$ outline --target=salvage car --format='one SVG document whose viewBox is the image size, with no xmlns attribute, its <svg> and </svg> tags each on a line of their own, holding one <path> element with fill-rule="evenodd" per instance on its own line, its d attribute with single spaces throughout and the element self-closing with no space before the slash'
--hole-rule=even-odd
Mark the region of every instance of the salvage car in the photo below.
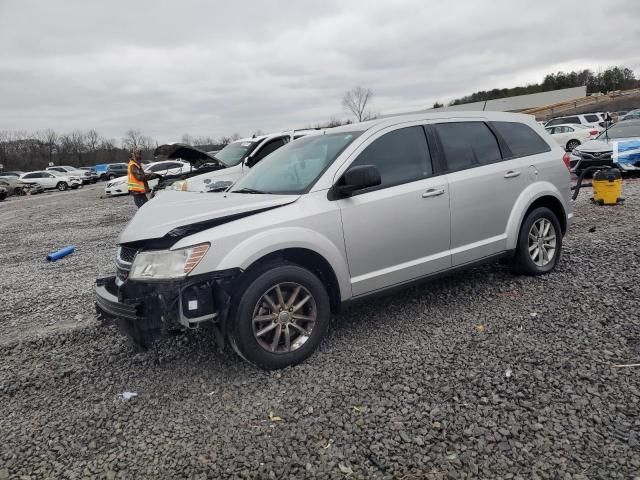
<svg viewBox="0 0 640 480">
<path fill-rule="evenodd" d="M 75 176 L 81 179 L 82 183 L 85 185 L 91 183 L 91 176 L 90 172 L 75 167 L 69 166 L 53 166 L 45 168 L 48 171 L 56 171 L 63 174 L 68 175 Z"/>
<path fill-rule="evenodd" d="M 617 123 L 613 124 L 606 130 L 599 134 L 596 138 L 581 145 L 576 148 L 568 155 L 570 165 L 572 171 L 579 175 L 588 167 L 596 167 L 601 166 L 618 168 L 624 172 L 640 171 L 640 165 L 634 165 L 630 163 L 620 163 L 615 161 L 613 157 L 614 151 L 614 142 L 636 140 L 640 140 L 640 120 L 624 120 Z"/>
<path fill-rule="evenodd" d="M 220 168 L 187 179 L 175 181 L 170 189 L 182 191 L 212 192 L 224 190 L 241 177 L 252 167 L 270 154 L 291 141 L 313 133 L 318 133 L 318 130 L 299 130 L 287 132 L 282 132 L 240 139 L 230 143 L 218 152 L 207 152 L 211 157 L 220 164 Z"/>
<path fill-rule="evenodd" d="M 189 163 L 181 161 L 175 161 L 163 161 L 150 163 L 143 165 L 144 172 L 153 172 L 165 176 L 178 175 L 184 171 L 191 170 L 191 165 Z M 110 196 L 124 195 L 128 194 L 128 177 L 125 175 L 108 181 L 105 187 L 105 195 Z M 152 188 L 160 181 L 157 179 L 153 179 L 148 182 L 150 188 Z"/>
<path fill-rule="evenodd" d="M 222 345 L 225 338 L 242 358 L 261 368 L 274 369 L 294 365 L 309 357 L 318 347 L 329 326 L 331 313 L 352 301 L 480 263 L 507 257 L 517 272 L 532 275 L 548 274 L 558 265 L 564 236 L 573 218 L 569 171 L 563 160 L 564 151 L 530 115 L 467 111 L 398 116 L 339 127 L 291 142 L 266 157 L 224 193 L 166 191 L 137 211 L 118 239 L 116 275 L 96 280 L 96 308 L 102 316 L 116 319 L 121 330 L 139 347 L 148 347 L 158 335 L 177 327 L 188 329 L 209 324 Z"/>
<path fill-rule="evenodd" d="M 545 125 L 545 127 L 568 124 L 577 124 L 592 128 L 601 129 L 605 127 L 606 115 L 602 112 L 593 112 L 595 113 L 583 114 L 579 114 L 555 118 L 549 121 Z"/>
<path fill-rule="evenodd" d="M 20 180 L 25 183 L 36 183 L 41 185 L 45 189 L 57 189 L 61 191 L 65 191 L 69 188 L 76 189 L 83 184 L 79 177 L 71 175 L 66 175 L 56 171 L 36 171 L 26 173 L 20 176 Z"/>
<path fill-rule="evenodd" d="M 102 165 L 99 169 L 96 165 L 96 170 L 99 176 L 99 180 L 112 180 L 127 174 L 128 163 L 110 163 L 112 164 Z"/>
<path fill-rule="evenodd" d="M 564 125 L 558 125 L 545 128 L 555 141 L 569 152 L 584 142 L 594 138 L 600 133 L 600 130 L 577 124 L 568 124 Z"/>
<path fill-rule="evenodd" d="M 0 176 L 0 186 L 6 189 L 9 195 L 15 195 L 20 196 L 20 195 L 40 193 L 43 189 L 39 184 L 35 183 L 26 183 L 21 181 L 18 177 L 10 176 Z"/>
<path fill-rule="evenodd" d="M 95 167 L 81 167 L 78 169 L 88 172 L 88 176 L 91 183 L 96 184 L 99 179 L 99 177 L 96 171 Z"/>
<path fill-rule="evenodd" d="M 172 188 L 176 182 L 183 182 L 187 179 L 207 173 L 219 170 L 225 168 L 225 164 L 215 157 L 216 152 L 206 152 L 197 147 L 181 143 L 162 144 L 154 150 L 154 158 L 186 162 L 191 166 L 177 173 L 163 174 L 159 181 L 152 186 L 152 196 L 168 188 Z"/>
</svg>

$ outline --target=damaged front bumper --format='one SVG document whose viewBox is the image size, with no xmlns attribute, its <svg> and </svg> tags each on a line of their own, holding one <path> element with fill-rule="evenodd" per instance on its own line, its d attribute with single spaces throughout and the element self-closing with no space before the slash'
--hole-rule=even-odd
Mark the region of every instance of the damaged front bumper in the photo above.
<svg viewBox="0 0 640 480">
<path fill-rule="evenodd" d="M 96 298 L 95 302 L 96 310 L 101 317 L 115 321 L 121 331 L 125 334 L 139 347 L 148 348 L 161 334 L 180 329 L 193 329 L 206 322 L 217 326 L 224 335 L 224 320 L 228 309 L 230 284 L 241 271 L 233 271 L 217 272 L 183 280 L 155 282 L 144 282 L 118 279 L 114 276 L 97 279 L 95 285 Z"/>
</svg>

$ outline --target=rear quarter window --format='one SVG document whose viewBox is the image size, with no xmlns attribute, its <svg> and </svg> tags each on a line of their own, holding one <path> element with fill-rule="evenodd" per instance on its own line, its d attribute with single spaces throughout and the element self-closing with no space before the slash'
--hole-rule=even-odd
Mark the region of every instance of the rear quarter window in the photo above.
<svg viewBox="0 0 640 480">
<path fill-rule="evenodd" d="M 562 117 L 549 121 L 546 126 L 550 126 L 564 124 L 580 124 L 581 122 L 579 118 L 580 117 Z"/>
<path fill-rule="evenodd" d="M 527 125 L 523 123 L 513 122 L 492 122 L 492 126 L 498 134 L 505 142 L 511 151 L 511 158 L 522 157 L 547 152 L 551 150 L 550 146 L 532 129 Z"/>
</svg>

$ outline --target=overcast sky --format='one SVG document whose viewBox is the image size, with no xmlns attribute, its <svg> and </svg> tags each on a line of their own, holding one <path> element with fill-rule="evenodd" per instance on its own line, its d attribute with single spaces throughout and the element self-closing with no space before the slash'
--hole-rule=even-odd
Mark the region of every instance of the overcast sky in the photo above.
<svg viewBox="0 0 640 480">
<path fill-rule="evenodd" d="M 358 84 L 374 90 L 372 110 L 382 113 L 428 108 L 437 100 L 445 102 L 477 90 L 541 81 L 546 72 L 624 64 L 640 75 L 640 0 L 521 1 L 457 0 L 452 2 L 420 0 L 366 1 L 301 0 L 289 1 L 162 1 L 158 0 L 56 1 L 0 0 L 0 130 L 32 130 L 52 128 L 60 132 L 93 127 L 105 136 L 120 138 L 128 128 L 136 128 L 162 142 L 178 141 L 183 133 L 218 137 L 236 132 L 247 135 L 258 129 L 266 132 L 307 126 L 334 117 L 348 118 L 340 104 L 344 91 Z"/>
</svg>

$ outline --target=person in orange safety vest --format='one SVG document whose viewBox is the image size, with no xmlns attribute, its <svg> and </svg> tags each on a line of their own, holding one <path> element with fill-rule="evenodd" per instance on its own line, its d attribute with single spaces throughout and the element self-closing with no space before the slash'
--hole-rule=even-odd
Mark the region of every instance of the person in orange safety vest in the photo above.
<svg viewBox="0 0 640 480">
<path fill-rule="evenodd" d="M 148 183 L 149 180 L 160 177 L 160 175 L 153 173 L 146 173 L 142 166 L 142 155 L 140 151 L 132 152 L 128 165 L 128 189 L 134 200 L 135 205 L 139 208 L 148 201 L 147 194 L 150 190 Z"/>
</svg>

